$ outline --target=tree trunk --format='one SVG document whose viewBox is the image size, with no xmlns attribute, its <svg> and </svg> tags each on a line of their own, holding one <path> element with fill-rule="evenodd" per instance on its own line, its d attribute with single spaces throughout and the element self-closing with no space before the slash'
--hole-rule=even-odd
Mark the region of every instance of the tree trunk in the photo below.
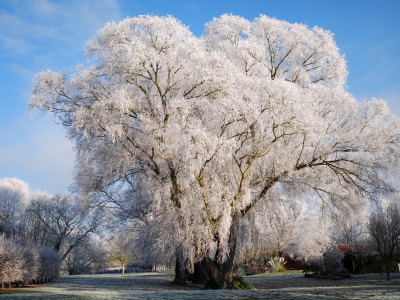
<svg viewBox="0 0 400 300">
<path fill-rule="evenodd" d="M 176 259 L 175 274 L 175 278 L 174 280 L 177 284 L 182 285 L 186 285 L 186 284 L 188 280 L 188 272 L 187 268 L 189 261 L 187 260 L 189 259 L 184 256 L 183 251 L 181 247 L 177 247 L 176 252 Z"/>
<path fill-rule="evenodd" d="M 223 287 L 227 286 L 224 283 L 222 276 L 221 271 L 213 261 L 210 257 L 205 257 L 201 262 L 202 265 L 206 271 L 210 279 L 208 283 L 211 287 Z"/>
<path fill-rule="evenodd" d="M 229 244 L 230 248 L 227 260 L 223 263 L 221 263 L 217 253 L 214 262 L 210 257 L 206 257 L 201 261 L 196 263 L 194 267 L 193 279 L 193 283 L 202 284 L 206 284 L 210 287 L 223 288 L 230 288 L 233 280 L 233 265 L 236 249 L 240 216 L 238 212 L 233 216 L 231 228 L 230 227 Z M 187 261 L 183 261 L 184 259 L 180 249 L 177 249 L 176 256 L 175 277 L 174 281 L 179 284 L 184 285 L 187 283 L 188 277 L 188 270 L 186 269 Z"/>
<path fill-rule="evenodd" d="M 199 262 L 194 264 L 194 269 L 193 280 L 193 284 L 200 284 L 205 285 L 210 279 L 205 268 L 202 264 L 203 263 Z"/>
<path fill-rule="evenodd" d="M 226 287 L 230 288 L 233 280 L 233 264 L 236 251 L 237 240 L 238 236 L 239 223 L 240 217 L 238 213 L 236 213 L 233 217 L 230 231 L 229 242 L 230 247 L 229 256 L 225 262 L 223 263 L 222 272 L 222 276 L 225 283 Z"/>
<path fill-rule="evenodd" d="M 175 278 L 174 280 L 177 284 L 182 285 L 186 285 L 187 282 L 188 272 L 185 265 L 181 260 L 182 260 L 182 257 L 177 257 L 180 255 L 177 255 L 176 261 L 175 274 Z"/>
<path fill-rule="evenodd" d="M 125 275 L 124 270 L 125 272 L 125 263 L 122 263 L 122 275 Z"/>
<path fill-rule="evenodd" d="M 54 249 L 58 254 L 60 252 L 61 244 L 61 242 L 57 242 L 57 243 L 54 248 Z"/>
<path fill-rule="evenodd" d="M 232 242 L 229 254 L 229 256 L 226 262 L 224 262 L 222 270 L 222 276 L 228 288 L 230 288 L 233 280 L 233 265 L 236 248 L 237 236 L 233 238 L 232 237 Z"/>
<path fill-rule="evenodd" d="M 387 263 L 385 267 L 386 271 L 387 279 L 389 281 L 391 281 L 390 270 L 390 263 L 388 265 Z"/>
<path fill-rule="evenodd" d="M 239 215 L 235 214 L 233 218 L 232 223 L 230 230 L 229 242 L 230 248 L 229 254 L 227 260 L 221 264 L 217 253 L 214 261 L 209 257 L 205 257 L 200 263 L 195 264 L 195 270 L 193 278 L 196 283 L 206 283 L 209 287 L 224 288 L 230 288 L 233 278 L 233 265 L 236 248 L 237 239 L 238 235 Z"/>
</svg>

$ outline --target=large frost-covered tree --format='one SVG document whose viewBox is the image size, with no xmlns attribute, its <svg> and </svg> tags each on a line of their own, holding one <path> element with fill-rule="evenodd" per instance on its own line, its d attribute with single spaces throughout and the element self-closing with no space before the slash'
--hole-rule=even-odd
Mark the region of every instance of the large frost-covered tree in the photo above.
<svg viewBox="0 0 400 300">
<path fill-rule="evenodd" d="M 393 167 L 398 157 L 399 119 L 390 114 L 384 101 L 375 99 L 368 102 L 357 102 L 344 88 L 347 71 L 345 61 L 333 39 L 333 34 L 318 27 L 310 29 L 304 24 L 292 24 L 261 15 L 252 22 L 238 16 L 224 15 L 206 24 L 205 34 L 199 39 L 173 17 L 142 16 L 125 19 L 118 23 L 108 23 L 86 47 L 89 65 L 78 67 L 77 73 L 69 77 L 63 72 L 44 71 L 38 74 L 31 94 L 30 112 L 38 110 L 48 114 L 53 113 L 66 128 L 78 151 L 77 182 L 80 190 L 90 196 L 98 192 L 107 193 L 108 188 L 125 181 L 133 173 L 141 177 L 141 194 L 152 201 L 152 210 L 162 210 L 168 225 L 160 228 L 175 246 L 180 265 L 184 267 L 195 261 L 200 262 L 216 285 L 228 287 L 232 279 L 232 269 L 240 219 L 259 201 L 266 201 L 270 189 L 277 188 L 286 194 L 317 195 L 328 210 L 345 212 L 357 206 L 358 201 L 366 199 L 385 186 L 381 178 L 388 166 Z M 186 282 L 184 268 L 178 269 L 178 282 Z"/>
</svg>

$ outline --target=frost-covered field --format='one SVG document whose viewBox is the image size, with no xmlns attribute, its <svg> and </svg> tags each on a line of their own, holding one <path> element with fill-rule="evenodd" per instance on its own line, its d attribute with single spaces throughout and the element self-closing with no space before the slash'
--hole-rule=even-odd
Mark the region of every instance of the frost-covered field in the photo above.
<svg viewBox="0 0 400 300">
<path fill-rule="evenodd" d="M 246 280 L 255 286 L 258 290 L 248 291 L 218 290 L 201 290 L 195 287 L 180 287 L 172 284 L 173 276 L 169 275 L 153 273 L 140 273 L 142 274 L 111 275 L 64 276 L 54 282 L 35 289 L 18 289 L 0 293 L 0 299 L 214 299 L 335 299 L 400 299 L 400 274 L 394 274 L 392 282 L 388 283 L 383 275 L 367 275 L 357 276 L 353 279 L 339 280 L 315 279 L 306 278 L 301 275 L 275 276 L 254 276 L 246 277 Z"/>
</svg>

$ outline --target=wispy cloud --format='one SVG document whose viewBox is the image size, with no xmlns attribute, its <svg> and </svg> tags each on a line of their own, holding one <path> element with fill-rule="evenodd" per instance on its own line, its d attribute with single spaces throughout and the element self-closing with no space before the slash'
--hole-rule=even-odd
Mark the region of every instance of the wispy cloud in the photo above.
<svg viewBox="0 0 400 300">
<path fill-rule="evenodd" d="M 9 177 L 15 177 L 28 182 L 30 186 L 33 190 L 40 189 L 52 193 L 58 193 L 67 191 L 69 186 L 72 182 L 74 159 L 75 156 L 72 143 L 65 138 L 65 134 L 62 128 L 49 119 L 44 119 L 36 118 L 33 120 L 28 116 L 24 116 L 15 119 L 5 126 L 0 129 L 0 135 L 2 138 L 0 142 L 0 178 Z"/>
<path fill-rule="evenodd" d="M 5 8 L 0 11 L 0 37 L 2 40 L 2 47 L 11 54 L 16 50 L 21 52 L 28 47 L 31 52 L 36 47 L 43 48 L 44 45 L 48 49 L 54 47 L 53 51 L 59 51 L 63 49 L 69 49 L 69 51 L 82 51 L 84 44 L 88 38 L 93 36 L 99 28 L 103 27 L 107 21 L 121 19 L 121 15 L 117 1 L 115 0 L 82 1 L 74 0 L 56 3 L 45 0 L 33 0 L 35 1 L 13 2 Z"/>
<path fill-rule="evenodd" d="M 7 177 L 16 177 L 28 182 L 32 189 L 41 189 L 53 193 L 65 192 L 72 181 L 75 156 L 72 143 L 66 139 L 62 127 L 49 120 L 38 117 L 33 120 L 28 116 L 22 115 L 29 97 L 30 83 L 37 72 L 49 68 L 59 71 L 65 68 L 70 71 L 75 69 L 75 65 L 84 61 L 83 51 L 86 41 L 94 36 L 97 30 L 110 20 L 118 20 L 122 18 L 117 0 L 99 0 L 95 1 L 83 0 L 56 1 L 42 0 L 25 1 L 21 0 L 7 1 L 0 0 L 0 77 L 5 81 L 13 84 L 8 86 L 6 90 L 0 91 L 0 98 L 3 108 L 0 112 L 0 178 Z"/>
</svg>

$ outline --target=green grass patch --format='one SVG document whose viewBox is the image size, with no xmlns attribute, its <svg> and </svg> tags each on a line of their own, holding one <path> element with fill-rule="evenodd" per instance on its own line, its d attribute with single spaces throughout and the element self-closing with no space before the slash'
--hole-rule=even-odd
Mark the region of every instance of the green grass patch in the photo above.
<svg viewBox="0 0 400 300">
<path fill-rule="evenodd" d="M 238 275 L 233 277 L 232 285 L 232 289 L 239 290 L 253 290 L 255 289 L 254 286 L 244 280 L 242 276 L 241 276 Z"/>
</svg>

